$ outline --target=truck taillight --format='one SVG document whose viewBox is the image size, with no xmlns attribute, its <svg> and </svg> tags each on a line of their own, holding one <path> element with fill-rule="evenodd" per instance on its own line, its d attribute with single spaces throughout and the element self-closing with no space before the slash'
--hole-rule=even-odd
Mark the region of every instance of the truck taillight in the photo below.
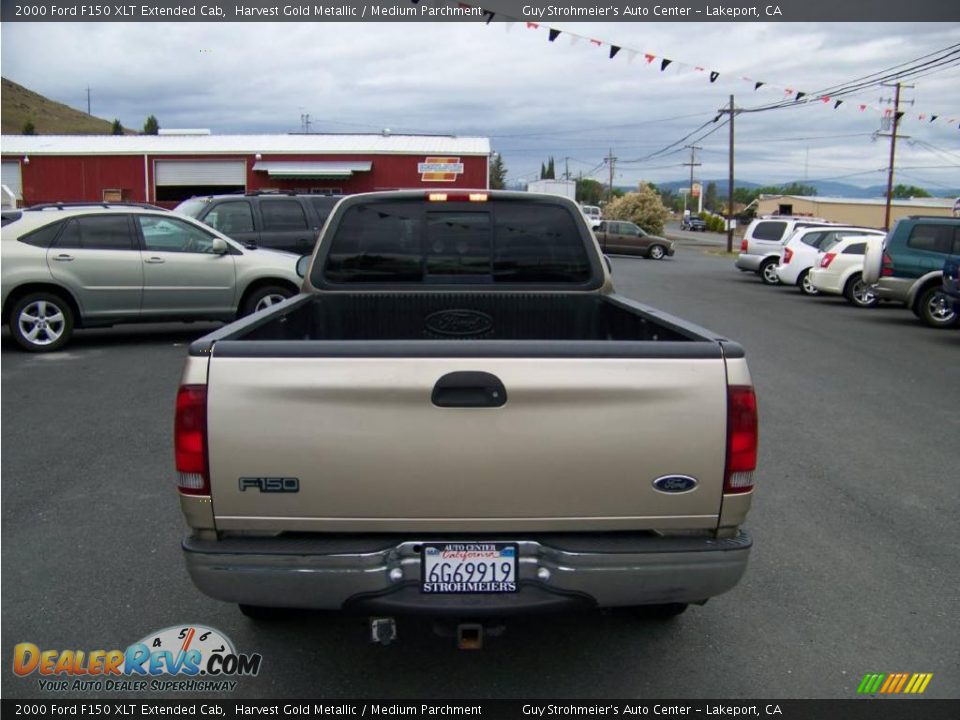
<svg viewBox="0 0 960 720">
<path fill-rule="evenodd" d="M 206 495 L 210 493 L 207 460 L 207 426 L 206 411 L 207 389 L 206 385 L 185 385 L 180 387 L 177 394 L 174 435 L 176 469 L 178 473 L 178 488 L 180 492 L 193 495 Z"/>
<path fill-rule="evenodd" d="M 790 248 L 785 248 L 784 254 L 783 265 L 789 264 L 794 253 Z"/>
<path fill-rule="evenodd" d="M 741 243 L 740 247 L 740 251 L 744 253 L 746 253 L 748 248 L 748 242 L 746 238 L 744 238 Z"/>
<path fill-rule="evenodd" d="M 886 277 L 893 276 L 894 272 L 894 267 L 893 260 L 889 254 L 884 253 L 882 257 L 882 262 L 881 275 Z"/>
<path fill-rule="evenodd" d="M 459 192 L 455 193 L 447 192 L 430 192 L 426 194 L 429 202 L 452 202 L 457 201 L 480 202 L 487 202 L 489 198 L 489 194 L 485 192 Z"/>
<path fill-rule="evenodd" d="M 821 268 L 828 268 L 832 261 L 835 257 L 837 253 L 826 253 L 821 260 L 820 265 Z"/>
<path fill-rule="evenodd" d="M 749 386 L 729 386 L 728 391 L 727 428 L 727 459 L 724 483 L 724 493 L 742 493 L 752 491 L 754 484 L 754 471 L 756 467 L 758 440 L 758 424 L 756 400 L 753 388 Z"/>
</svg>

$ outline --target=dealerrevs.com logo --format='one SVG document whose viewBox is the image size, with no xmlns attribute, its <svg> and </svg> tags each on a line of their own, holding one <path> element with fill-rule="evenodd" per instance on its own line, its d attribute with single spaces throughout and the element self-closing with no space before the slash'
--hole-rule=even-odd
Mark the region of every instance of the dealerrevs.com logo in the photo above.
<svg viewBox="0 0 960 720">
<path fill-rule="evenodd" d="M 187 692 L 210 691 L 231 691 L 237 688 L 239 677 L 257 675 L 262 661 L 262 655 L 238 653 L 231 640 L 218 630 L 200 625 L 182 625 L 169 627 L 151 634 L 123 649 L 103 650 L 43 649 L 32 643 L 18 643 L 14 649 L 13 672 L 20 677 L 38 676 L 39 690 L 44 691 L 99 692 L 160 691 Z"/>
</svg>

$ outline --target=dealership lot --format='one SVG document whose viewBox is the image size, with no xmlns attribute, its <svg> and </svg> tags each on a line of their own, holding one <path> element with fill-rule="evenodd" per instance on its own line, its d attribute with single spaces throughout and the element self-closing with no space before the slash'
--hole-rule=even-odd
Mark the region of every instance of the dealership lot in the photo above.
<svg viewBox="0 0 960 720">
<path fill-rule="evenodd" d="M 506 633 L 478 653 L 458 652 L 451 640 L 433 636 L 428 621 L 400 619 L 398 644 L 383 648 L 367 645 L 364 620 L 324 614 L 299 614 L 275 625 L 253 624 L 235 609 L 200 596 L 185 573 L 178 544 L 184 528 L 175 498 L 171 444 L 173 399 L 187 344 L 213 325 L 166 325 L 80 332 L 67 352 L 38 356 L 16 352 L 5 330 L 2 349 L 3 693 L 11 697 L 39 696 L 36 676 L 22 680 L 9 671 L 13 644 L 29 641 L 43 648 L 120 649 L 157 629 L 190 622 L 214 626 L 231 638 L 240 652 L 260 652 L 265 660 L 259 677 L 243 679 L 233 697 L 851 697 L 866 672 L 933 672 L 927 697 L 960 695 L 960 620 L 956 614 L 960 492 L 956 477 L 960 332 L 930 330 L 901 308 L 855 309 L 839 298 L 803 298 L 795 288 L 764 287 L 755 275 L 736 272 L 731 260 L 682 243 L 673 259 L 656 262 L 633 258 L 614 259 L 614 278 L 620 293 L 732 337 L 745 346 L 760 405 L 761 452 L 758 489 L 747 527 L 756 539 L 748 574 L 737 588 L 672 622 L 660 623 L 612 613 L 508 621 Z"/>
</svg>

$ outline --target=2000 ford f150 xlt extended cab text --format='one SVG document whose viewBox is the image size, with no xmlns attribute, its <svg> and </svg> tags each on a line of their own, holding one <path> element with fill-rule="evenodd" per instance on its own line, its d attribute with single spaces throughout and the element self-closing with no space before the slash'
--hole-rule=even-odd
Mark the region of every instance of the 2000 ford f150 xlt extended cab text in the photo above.
<svg viewBox="0 0 960 720">
<path fill-rule="evenodd" d="M 341 609 L 388 615 L 410 612 L 476 617 L 583 607 L 655 606 L 670 614 L 735 586 L 746 568 L 752 540 L 740 529 L 750 507 L 757 448 L 756 404 L 743 350 L 734 342 L 614 294 L 607 264 L 580 210 L 570 199 L 525 193 L 401 191 L 350 196 L 336 206 L 311 257 L 300 264 L 305 277 L 301 294 L 193 342 L 176 402 L 175 440 L 180 502 L 191 532 L 182 543 L 190 576 L 202 592 L 254 614 L 278 607 Z"/>
</svg>

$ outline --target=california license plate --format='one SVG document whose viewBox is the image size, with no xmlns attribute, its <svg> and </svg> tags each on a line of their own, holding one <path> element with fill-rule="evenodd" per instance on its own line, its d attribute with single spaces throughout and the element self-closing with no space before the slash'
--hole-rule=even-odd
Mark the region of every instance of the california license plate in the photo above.
<svg viewBox="0 0 960 720">
<path fill-rule="evenodd" d="M 517 548 L 514 544 L 498 543 L 467 543 L 424 544 L 422 554 L 421 592 L 426 593 L 500 593 L 517 591 Z"/>
</svg>

